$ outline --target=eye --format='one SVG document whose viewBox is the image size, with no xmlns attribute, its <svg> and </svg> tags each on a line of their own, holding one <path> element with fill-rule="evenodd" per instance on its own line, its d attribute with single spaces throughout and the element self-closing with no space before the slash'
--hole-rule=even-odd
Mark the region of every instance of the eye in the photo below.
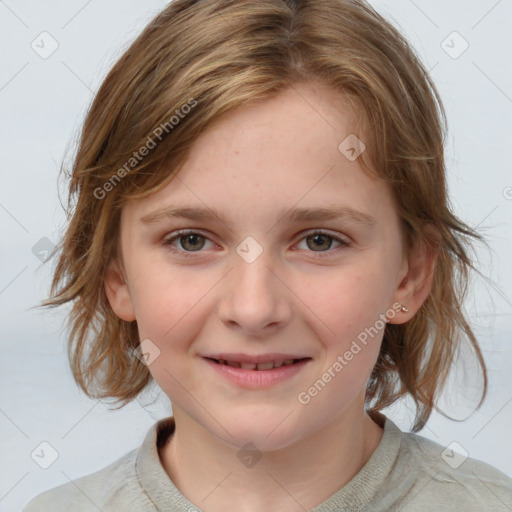
<svg viewBox="0 0 512 512">
<path fill-rule="evenodd" d="M 303 236 L 303 241 L 304 239 L 308 248 L 313 249 L 311 252 L 320 253 L 331 253 L 335 251 L 328 250 L 332 247 L 332 239 L 340 245 L 334 250 L 349 246 L 350 244 L 349 242 L 338 237 L 321 230 L 311 231 L 307 233 Z M 329 255 L 319 254 L 315 256 L 323 257 Z M 323 248 L 326 250 L 315 250 L 317 249 L 321 249 Z M 311 243 L 308 241 L 311 240 Z"/>
<path fill-rule="evenodd" d="M 304 240 L 308 249 L 313 249 L 307 252 L 314 252 L 316 257 L 322 257 L 327 256 L 337 250 L 350 246 L 350 242 L 327 232 L 320 230 L 307 232 L 300 240 Z M 173 251 L 177 252 L 186 257 L 193 256 L 193 253 L 201 253 L 207 241 L 213 243 L 205 236 L 198 232 L 190 230 L 178 230 L 175 235 L 162 241 L 164 246 L 169 246 Z M 332 247 L 332 240 L 339 244 L 334 250 L 330 250 Z M 176 241 L 180 245 L 176 248 Z"/>
<path fill-rule="evenodd" d="M 188 230 L 179 230 L 176 235 L 170 238 L 164 240 L 163 244 L 166 246 L 170 246 L 173 250 L 184 253 L 185 256 L 188 256 L 190 252 L 200 252 L 204 246 L 207 239 L 206 237 L 197 232 Z M 174 245 L 174 241 L 178 241 L 180 246 L 183 250 L 177 249 Z"/>
</svg>

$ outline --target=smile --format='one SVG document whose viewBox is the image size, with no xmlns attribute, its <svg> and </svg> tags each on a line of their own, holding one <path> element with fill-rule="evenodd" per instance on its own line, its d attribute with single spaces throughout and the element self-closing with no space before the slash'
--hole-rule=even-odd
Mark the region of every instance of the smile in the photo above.
<svg viewBox="0 0 512 512">
<path fill-rule="evenodd" d="M 211 359 L 216 363 L 221 365 L 225 365 L 229 366 L 233 368 L 240 368 L 246 370 L 251 370 L 266 371 L 285 366 L 293 365 L 302 360 L 303 359 L 291 359 L 271 361 L 261 363 L 257 363 L 234 361 L 230 360 L 218 359 Z"/>
<path fill-rule="evenodd" d="M 207 356 L 203 356 L 203 360 L 212 368 L 217 375 L 221 375 L 224 379 L 241 387 L 251 389 L 266 388 L 274 386 L 291 378 L 302 370 L 313 359 L 309 357 L 294 356 L 289 354 L 271 354 L 256 356 L 252 356 L 240 354 L 212 354 Z"/>
</svg>

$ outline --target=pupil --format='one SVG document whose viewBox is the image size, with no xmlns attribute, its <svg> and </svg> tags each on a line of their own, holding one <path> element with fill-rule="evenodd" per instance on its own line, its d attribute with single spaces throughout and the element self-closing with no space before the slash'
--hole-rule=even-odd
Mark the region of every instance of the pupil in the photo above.
<svg viewBox="0 0 512 512">
<path fill-rule="evenodd" d="M 186 241 L 186 243 L 185 245 L 190 243 L 191 244 L 191 248 L 197 248 L 198 246 L 197 244 L 199 236 L 195 234 L 191 234 L 184 237 Z"/>
<path fill-rule="evenodd" d="M 318 234 L 320 235 L 314 235 L 313 238 L 315 246 L 318 247 L 322 245 L 322 243 L 325 243 L 325 239 L 330 238 L 326 235 Z M 329 246 L 326 248 L 329 248 L 330 244 L 326 244 Z"/>
</svg>

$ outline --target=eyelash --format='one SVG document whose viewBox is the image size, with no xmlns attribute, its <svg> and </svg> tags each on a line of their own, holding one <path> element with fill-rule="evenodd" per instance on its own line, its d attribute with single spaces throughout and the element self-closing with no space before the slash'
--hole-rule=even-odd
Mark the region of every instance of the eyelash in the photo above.
<svg viewBox="0 0 512 512">
<path fill-rule="evenodd" d="M 168 247 L 175 252 L 177 252 L 186 257 L 193 257 L 197 253 L 203 252 L 202 250 L 196 251 L 188 251 L 177 249 L 171 245 L 176 240 L 185 236 L 193 234 L 197 235 L 210 241 L 209 238 L 199 232 L 191 230 L 178 230 L 175 235 L 170 238 L 165 239 L 163 242 L 164 246 Z M 318 258 L 327 257 L 332 253 L 343 248 L 350 246 L 348 242 L 325 231 L 321 230 L 314 230 L 305 233 L 300 240 L 301 241 L 306 238 L 313 235 L 323 235 L 341 244 L 339 247 L 332 250 L 320 251 L 307 251 L 313 253 Z"/>
</svg>

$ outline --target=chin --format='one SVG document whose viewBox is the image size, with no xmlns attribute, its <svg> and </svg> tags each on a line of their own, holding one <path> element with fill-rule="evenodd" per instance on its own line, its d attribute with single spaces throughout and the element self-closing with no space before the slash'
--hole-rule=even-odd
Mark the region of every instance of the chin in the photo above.
<svg viewBox="0 0 512 512">
<path fill-rule="evenodd" d="M 257 450 L 264 451 L 271 451 L 283 449 L 300 440 L 303 435 L 302 429 L 293 419 L 294 414 L 286 413 L 275 414 L 263 413 L 258 415 L 253 412 L 243 414 L 238 414 L 229 420 L 225 418 L 220 422 L 224 429 L 217 424 L 209 425 L 215 429 L 211 432 L 225 443 L 237 449 L 243 449 L 249 444 L 254 446 Z"/>
</svg>

